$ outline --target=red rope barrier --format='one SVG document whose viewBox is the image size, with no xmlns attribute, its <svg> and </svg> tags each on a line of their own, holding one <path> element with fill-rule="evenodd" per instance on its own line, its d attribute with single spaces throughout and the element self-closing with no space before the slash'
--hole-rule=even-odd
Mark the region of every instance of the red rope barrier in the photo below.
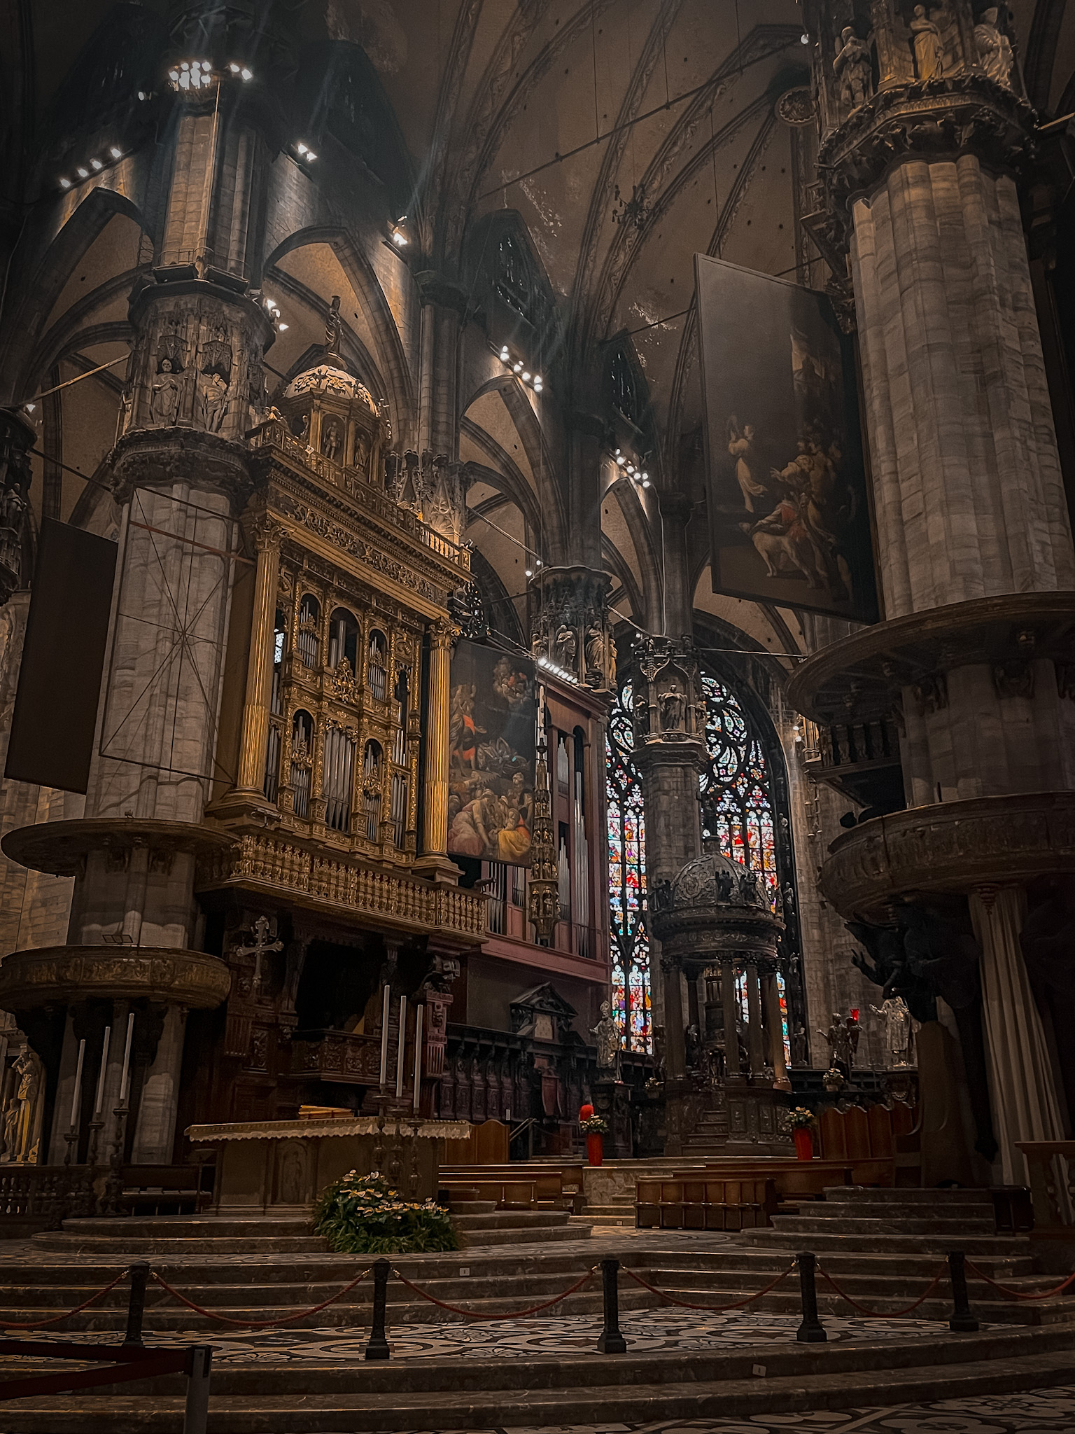
<svg viewBox="0 0 1075 1434">
<path fill-rule="evenodd" d="M 527 1317 L 559 1303 L 580 1289 L 591 1280 L 597 1267 L 593 1266 L 584 1276 L 568 1289 L 549 1300 L 524 1310 L 503 1314 L 476 1313 L 444 1302 L 430 1294 L 408 1280 L 397 1270 L 393 1268 L 393 1273 L 407 1288 L 440 1308 L 474 1321 L 502 1321 Z"/>
<path fill-rule="evenodd" d="M 1045 1292 L 1030 1293 L 1013 1290 L 1000 1284 L 982 1271 L 970 1260 L 966 1258 L 965 1267 L 976 1276 L 996 1289 L 1009 1298 L 1023 1301 L 1048 1299 L 1062 1293 L 1075 1282 L 1075 1273 L 1066 1278 L 1061 1284 Z"/>
<path fill-rule="evenodd" d="M 767 1286 L 751 1296 L 727 1305 L 713 1306 L 688 1302 L 677 1299 L 649 1283 L 629 1268 L 623 1266 L 623 1272 L 640 1285 L 673 1305 L 693 1310 L 711 1312 L 724 1312 L 747 1306 L 765 1295 L 782 1283 L 795 1268 L 794 1262 Z"/>
<path fill-rule="evenodd" d="M 929 1297 L 945 1277 L 948 1265 L 943 1266 L 928 1286 L 922 1296 L 910 1305 L 894 1311 L 876 1311 L 867 1309 L 845 1293 L 819 1264 L 817 1270 L 838 1296 L 864 1316 L 872 1318 L 896 1318 L 910 1313 L 921 1306 Z"/>
<path fill-rule="evenodd" d="M 164 1280 L 157 1272 L 151 1270 L 151 1278 L 171 1296 L 192 1310 L 206 1318 L 212 1319 L 231 1325 L 249 1328 L 274 1328 L 316 1314 L 355 1288 L 371 1271 L 367 1268 L 346 1286 L 319 1304 L 305 1310 L 293 1313 L 278 1319 L 261 1321 L 237 1319 L 202 1307 L 190 1300 Z"/>
<path fill-rule="evenodd" d="M 60 1322 L 83 1311 L 118 1285 L 127 1276 L 128 1271 L 124 1270 L 109 1284 L 97 1292 L 77 1307 L 58 1315 L 35 1321 L 27 1322 L 16 1322 L 0 1320 L 0 1327 L 12 1329 L 33 1329 Z"/>
</svg>

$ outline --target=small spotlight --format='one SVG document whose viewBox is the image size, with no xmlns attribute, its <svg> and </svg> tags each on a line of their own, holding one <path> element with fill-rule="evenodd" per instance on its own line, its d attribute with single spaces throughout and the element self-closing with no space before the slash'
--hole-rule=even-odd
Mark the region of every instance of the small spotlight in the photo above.
<svg viewBox="0 0 1075 1434">
<path fill-rule="evenodd" d="M 176 68 L 168 72 L 169 78 L 174 83 L 178 83 L 179 79 L 179 72 Z"/>
<path fill-rule="evenodd" d="M 616 462 L 618 466 L 624 466 L 626 462 L 625 457 L 621 453 L 617 453 L 616 458 Z"/>
<path fill-rule="evenodd" d="M 253 72 L 248 68 L 245 67 L 240 70 L 240 75 L 244 82 L 249 81 L 253 78 Z"/>
<path fill-rule="evenodd" d="M 35 411 L 36 407 L 35 403 L 30 402 L 30 403 L 25 404 L 25 411 L 31 414 Z"/>
<path fill-rule="evenodd" d="M 507 362 L 510 356 L 507 346 L 501 348 L 500 356 L 501 360 Z"/>
<path fill-rule="evenodd" d="M 540 374 L 534 374 L 534 382 L 536 386 L 541 386 L 543 381 Z"/>
<path fill-rule="evenodd" d="M 77 173 L 80 178 L 84 179 L 89 177 L 89 172 L 84 166 L 78 166 Z"/>
<path fill-rule="evenodd" d="M 103 169 L 103 163 L 98 159 L 95 158 L 91 160 L 91 168 L 97 173 Z"/>
<path fill-rule="evenodd" d="M 800 36 L 800 42 L 805 45 L 808 45 L 810 42 L 810 36 L 808 32 L 803 32 Z"/>
<path fill-rule="evenodd" d="M 409 241 L 407 239 L 403 234 L 398 231 L 394 231 L 392 235 L 393 242 L 399 247 L 406 247 Z"/>
<path fill-rule="evenodd" d="M 112 146 L 109 151 L 111 156 L 115 161 L 121 158 L 123 154 L 122 150 L 117 146 Z"/>
<path fill-rule="evenodd" d="M 513 366 L 513 372 L 518 373 L 522 371 L 523 366 L 521 362 L 516 362 Z"/>
<path fill-rule="evenodd" d="M 542 560 L 538 559 L 536 561 L 536 566 L 538 567 L 542 566 Z"/>
<path fill-rule="evenodd" d="M 533 570 L 530 568 L 525 568 L 525 575 L 528 579 L 533 576 Z"/>
<path fill-rule="evenodd" d="M 642 481 L 645 483 L 648 483 L 648 473 L 644 471 L 641 474 Z"/>
<path fill-rule="evenodd" d="M 301 157 L 308 153 L 308 147 L 304 142 L 299 142 L 296 147 L 297 152 Z"/>
<path fill-rule="evenodd" d="M 545 667 L 550 666 L 546 657 L 543 656 L 538 658 L 538 665 Z"/>
<path fill-rule="evenodd" d="M 279 331 L 283 332 L 288 330 L 289 326 L 286 322 L 280 322 L 277 326 Z"/>
<path fill-rule="evenodd" d="M 524 370 L 521 376 L 523 382 L 529 382 L 531 378 L 530 372 Z"/>
<path fill-rule="evenodd" d="M 147 97 L 146 92 L 142 91 L 138 91 L 137 96 L 138 100 L 144 102 Z"/>
<path fill-rule="evenodd" d="M 238 75 L 240 72 L 240 67 L 236 63 L 232 62 L 228 66 L 229 71 L 234 75 Z"/>
<path fill-rule="evenodd" d="M 72 186 L 72 181 L 65 177 L 61 177 L 59 181 L 61 188 L 68 191 Z"/>
<path fill-rule="evenodd" d="M 180 69 L 183 71 L 188 71 L 190 68 L 190 63 L 185 61 L 180 63 Z"/>
<path fill-rule="evenodd" d="M 651 487 L 651 484 L 648 478 L 643 478 L 642 485 L 643 488 L 647 489 Z"/>
<path fill-rule="evenodd" d="M 309 161 L 315 161 L 318 157 L 316 153 L 309 149 L 308 149 L 306 153 L 306 159 Z"/>
</svg>

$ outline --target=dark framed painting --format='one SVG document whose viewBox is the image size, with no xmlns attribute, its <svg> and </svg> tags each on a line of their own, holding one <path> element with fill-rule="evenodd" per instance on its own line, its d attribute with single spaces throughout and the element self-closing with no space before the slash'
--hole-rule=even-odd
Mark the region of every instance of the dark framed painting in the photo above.
<svg viewBox="0 0 1075 1434">
<path fill-rule="evenodd" d="M 867 622 L 877 621 L 877 594 L 853 352 L 826 294 L 698 254 L 695 263 L 705 414 L 709 521 L 712 546 L 712 583 L 714 592 Z"/>
<path fill-rule="evenodd" d="M 507 653 L 463 638 L 456 645 L 451 664 L 449 743 L 449 825 L 447 849 L 450 855 L 530 866 L 536 747 L 537 704 L 534 663 L 530 658 Z"/>
</svg>

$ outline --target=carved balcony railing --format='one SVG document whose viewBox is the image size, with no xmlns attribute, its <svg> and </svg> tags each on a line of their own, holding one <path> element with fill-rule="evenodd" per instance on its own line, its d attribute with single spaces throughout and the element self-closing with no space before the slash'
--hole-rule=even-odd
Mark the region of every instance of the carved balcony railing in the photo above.
<svg viewBox="0 0 1075 1434">
<path fill-rule="evenodd" d="M 381 918 L 388 925 L 413 929 L 433 929 L 475 941 L 485 935 L 485 896 L 469 890 L 439 885 L 400 873 L 381 870 L 344 855 L 330 855 L 313 851 L 283 837 L 268 833 L 243 834 L 235 848 L 209 856 L 198 868 L 197 890 L 258 886 L 301 895 L 320 907 Z"/>
<path fill-rule="evenodd" d="M 397 527 L 440 556 L 469 571 L 471 564 L 470 549 L 448 539 L 417 517 L 413 511 L 398 504 L 372 484 L 360 468 L 341 465 L 308 447 L 291 433 L 284 422 L 274 419 L 259 426 L 250 436 L 252 447 L 273 447 L 293 464 L 313 472 L 326 484 L 341 490 L 360 500 L 363 508 L 385 523 Z"/>
<path fill-rule="evenodd" d="M 324 1030 L 305 1032 L 292 1040 L 291 1075 L 297 1077 L 363 1085 L 376 1085 L 379 1077 L 380 1055 L 380 1036 Z"/>
</svg>

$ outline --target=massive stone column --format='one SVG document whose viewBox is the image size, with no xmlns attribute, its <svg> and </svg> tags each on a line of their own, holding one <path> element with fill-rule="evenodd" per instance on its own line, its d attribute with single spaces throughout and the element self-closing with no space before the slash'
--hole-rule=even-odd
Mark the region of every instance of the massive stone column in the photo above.
<svg viewBox="0 0 1075 1434">
<path fill-rule="evenodd" d="M 153 278 L 133 292 L 128 312 L 135 340 L 126 379 L 123 431 L 106 468 L 121 515 L 119 557 L 94 756 L 83 819 L 22 828 L 7 835 L 7 854 L 35 870 L 76 877 L 66 945 L 16 951 L 2 966 L 0 1002 L 57 1033 L 53 1058 L 61 1092 L 72 1084 L 78 1029 L 87 1031 L 88 1072 L 101 1060 L 104 1029 L 111 1030 L 105 1087 L 108 1112 L 124 1097 L 120 1079 L 131 1014 L 129 1107 L 124 1154 L 146 1163 L 171 1160 L 186 1011 L 218 1005 L 228 993 L 229 972 L 219 959 L 199 951 L 202 924 L 193 893 L 196 861 L 232 840 L 204 821 L 207 804 L 236 780 L 222 764 L 218 740 L 233 578 L 243 541 L 238 522 L 255 488 L 245 436 L 264 411 L 263 351 L 272 337 L 272 320 L 248 289 L 262 211 L 258 190 L 269 156 L 271 73 L 252 88 L 223 62 L 247 42 L 252 11 L 238 4 L 201 26 L 200 8 L 185 7 L 173 30 L 178 53 L 207 56 L 195 84 L 176 58 L 171 164 Z M 239 784 L 254 787 L 264 755 L 256 751 L 258 712 L 249 712 Z M 259 646 L 274 585 L 268 553 L 259 561 L 254 636 Z M 60 1149 L 70 1107 L 60 1098 L 53 1119 L 51 1149 Z M 44 988 L 52 1012 L 70 1011 L 65 1027 L 39 1009 Z M 260 708 L 261 666 L 255 649 L 253 701 Z"/>
<path fill-rule="evenodd" d="M 1018 1139 L 1058 1139 L 1064 1134 L 1049 1041 L 1022 962 L 1019 938 L 1027 879 L 1073 867 L 1069 830 L 1075 818 L 1075 706 L 1068 695 L 1069 629 L 1075 606 L 1075 562 L 1020 213 L 1018 185 L 1036 117 L 1024 100 L 1008 36 L 959 0 L 935 51 L 916 47 L 893 4 L 872 7 L 881 81 L 876 94 L 832 4 L 812 6 L 823 131 L 820 152 L 822 207 L 808 222 L 854 298 L 885 622 L 824 649 L 795 676 L 792 700 L 824 722 L 898 718 L 907 811 L 864 823 L 834 844 L 822 885 L 843 914 L 874 912 L 883 926 L 897 905 L 896 942 L 935 941 L 936 958 L 921 999 L 942 998 L 941 1015 L 959 1029 L 971 1086 L 988 1086 L 993 1119 L 979 1111 L 977 1149 L 993 1166 L 993 1179 L 1024 1183 Z"/>
<path fill-rule="evenodd" d="M 415 866 L 415 870 L 432 877 L 453 882 L 458 880 L 459 869 L 447 854 L 448 814 L 448 768 L 451 652 L 455 637 L 455 627 L 449 620 L 443 620 L 431 625 L 429 633 L 429 652 L 427 724 L 425 736 L 425 801 L 423 813 L 422 854 Z"/>
</svg>

